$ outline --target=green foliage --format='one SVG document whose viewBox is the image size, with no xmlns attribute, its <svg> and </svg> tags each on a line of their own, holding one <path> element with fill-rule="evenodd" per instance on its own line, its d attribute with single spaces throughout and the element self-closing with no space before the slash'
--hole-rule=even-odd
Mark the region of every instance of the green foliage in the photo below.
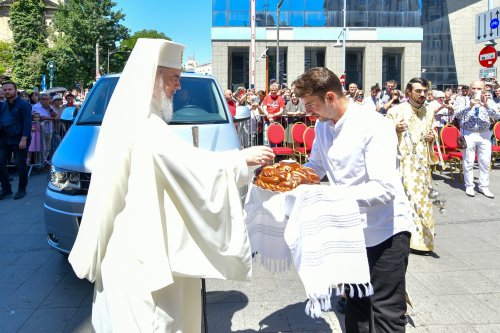
<svg viewBox="0 0 500 333">
<path fill-rule="evenodd" d="M 3 41 L 0 41 L 0 76 L 3 75 L 10 75 L 12 71 L 13 61 L 12 47 L 11 43 Z"/>
<path fill-rule="evenodd" d="M 159 32 L 155 30 L 151 30 L 143 29 L 145 30 L 138 31 L 134 33 L 131 37 L 124 40 L 123 41 L 120 46 L 122 49 L 131 51 L 134 47 L 137 41 L 137 39 L 142 38 L 153 38 L 171 40 L 171 39 L 162 32 Z"/>
<path fill-rule="evenodd" d="M 37 85 L 40 79 L 40 70 L 32 71 L 40 67 L 41 55 L 46 48 L 45 40 L 46 36 L 44 17 L 45 6 L 43 0 L 18 0 L 13 2 L 10 11 L 10 25 L 12 29 L 13 37 L 13 79 L 17 82 L 20 87 L 29 89 Z"/>
<path fill-rule="evenodd" d="M 78 58 L 75 54 L 72 49 L 64 45 L 56 45 L 53 47 L 48 49 L 43 56 L 45 65 L 50 61 L 56 62 L 56 70 L 53 79 L 53 87 L 62 86 L 72 90 L 75 86 L 78 69 Z M 47 88 L 49 85 L 49 72 L 45 66 L 44 71 L 46 76 Z"/>
<path fill-rule="evenodd" d="M 113 7 L 117 4 L 110 0 L 68 0 L 59 6 L 54 18 L 54 27 L 56 32 L 54 39 L 57 45 L 65 45 L 74 52 L 67 59 L 75 57 L 77 71 L 76 76 L 73 81 L 83 82 L 86 85 L 90 84 L 95 78 L 95 51 L 96 43 L 99 43 L 100 48 L 99 50 L 100 64 L 106 64 L 106 60 L 108 50 L 114 50 L 116 43 L 128 37 L 128 29 L 119 22 L 124 19 L 124 14 L 120 11 L 113 11 Z"/>
<path fill-rule="evenodd" d="M 109 73 L 114 73 L 123 71 L 124 66 L 128 58 L 136 43 L 138 38 L 153 38 L 171 40 L 171 39 L 163 33 L 153 29 L 149 30 L 145 29 L 144 30 L 138 31 L 128 38 L 124 39 L 121 43 L 119 48 L 114 50 L 110 50 L 111 53 L 109 61 L 110 62 L 109 69 Z"/>
</svg>

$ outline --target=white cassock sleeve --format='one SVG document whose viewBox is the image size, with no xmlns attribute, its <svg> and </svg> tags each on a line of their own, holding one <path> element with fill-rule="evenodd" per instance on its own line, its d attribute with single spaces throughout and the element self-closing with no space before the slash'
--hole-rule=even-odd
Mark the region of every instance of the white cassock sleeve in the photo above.
<svg viewBox="0 0 500 333">
<path fill-rule="evenodd" d="M 149 121 L 155 123 L 157 139 L 150 141 L 160 201 L 163 200 L 165 242 L 172 275 L 181 276 L 222 278 L 242 280 L 251 277 L 251 257 L 249 241 L 244 223 L 238 183 L 243 184 L 248 180 L 248 168 L 242 154 L 238 151 L 215 153 L 193 147 L 175 135 L 159 118 L 152 116 Z"/>
</svg>

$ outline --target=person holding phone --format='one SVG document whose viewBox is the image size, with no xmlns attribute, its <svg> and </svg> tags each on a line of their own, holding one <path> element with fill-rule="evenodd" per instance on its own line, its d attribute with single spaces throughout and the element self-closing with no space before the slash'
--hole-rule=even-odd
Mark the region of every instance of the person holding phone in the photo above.
<svg viewBox="0 0 500 333">
<path fill-rule="evenodd" d="M 500 113 L 495 102 L 492 100 L 491 91 L 484 89 L 484 82 L 477 80 L 472 82 L 470 86 L 471 96 L 469 104 L 464 107 L 455 110 L 455 118 L 459 120 L 461 128 L 467 144 L 467 148 L 463 150 L 463 171 L 466 190 L 465 191 L 468 196 L 475 197 L 475 189 L 473 171 L 473 167 L 477 151 L 479 169 L 478 188 L 478 192 L 483 194 L 489 198 L 494 198 L 494 194 L 488 188 L 489 182 L 491 151 L 491 140 L 492 132 L 490 129 L 490 117 L 496 120 L 500 119 Z"/>
</svg>

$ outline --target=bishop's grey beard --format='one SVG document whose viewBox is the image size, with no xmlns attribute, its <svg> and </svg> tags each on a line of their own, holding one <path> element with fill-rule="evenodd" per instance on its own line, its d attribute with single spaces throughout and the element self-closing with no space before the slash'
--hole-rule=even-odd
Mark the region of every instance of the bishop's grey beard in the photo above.
<svg viewBox="0 0 500 333">
<path fill-rule="evenodd" d="M 168 97 L 162 92 L 161 96 L 160 105 L 160 113 L 163 120 L 167 123 L 171 121 L 173 114 L 173 106 L 172 99 Z"/>
<path fill-rule="evenodd" d="M 159 98 L 159 110 L 158 110 L 162 119 L 167 123 L 171 121 L 173 114 L 173 106 L 172 99 L 168 97 L 162 88 L 164 85 L 163 78 L 160 78 L 158 88 L 159 86 L 161 90 Z"/>
</svg>

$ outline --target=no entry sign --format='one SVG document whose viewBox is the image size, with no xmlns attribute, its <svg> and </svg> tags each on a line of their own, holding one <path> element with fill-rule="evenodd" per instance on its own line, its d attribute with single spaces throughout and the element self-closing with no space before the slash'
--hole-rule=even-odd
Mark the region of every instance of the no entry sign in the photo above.
<svg viewBox="0 0 500 333">
<path fill-rule="evenodd" d="M 478 59 L 481 66 L 486 67 L 492 67 L 495 63 L 497 59 L 497 53 L 496 49 L 492 46 L 487 46 L 480 50 Z"/>
</svg>

